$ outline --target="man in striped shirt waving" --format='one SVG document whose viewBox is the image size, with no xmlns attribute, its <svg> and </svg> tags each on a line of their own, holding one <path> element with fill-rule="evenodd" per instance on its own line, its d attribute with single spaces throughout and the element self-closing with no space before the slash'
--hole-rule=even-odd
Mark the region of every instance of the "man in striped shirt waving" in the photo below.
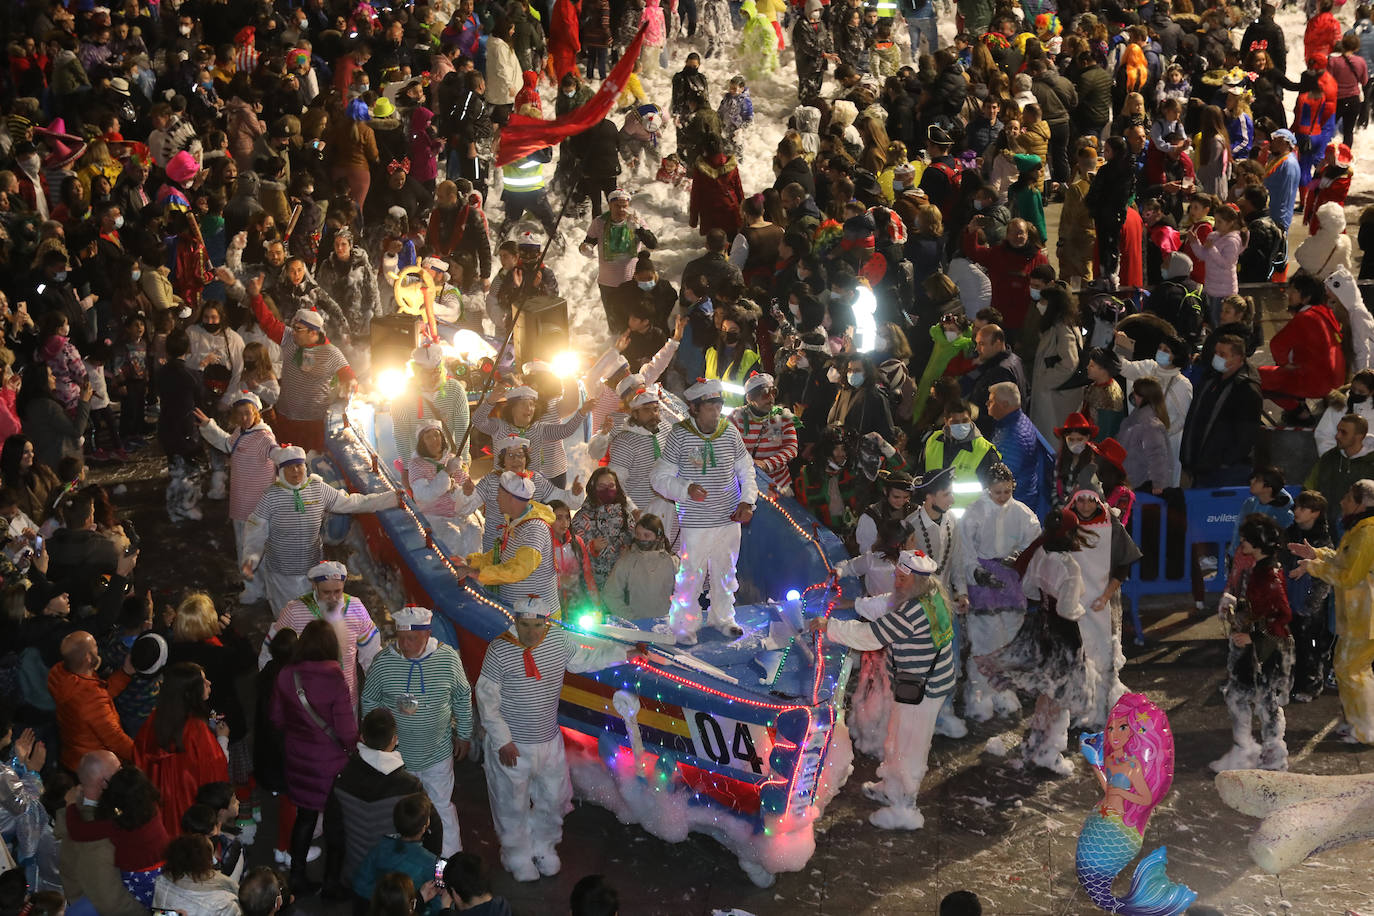
<svg viewBox="0 0 1374 916">
<path fill-rule="evenodd" d="M 917 830 L 925 821 L 917 806 L 917 795 L 925 773 L 937 716 L 945 698 L 953 694 L 955 682 L 952 617 L 937 575 L 937 563 L 918 550 L 900 552 L 895 568 L 895 581 L 887 612 L 876 620 L 816 618 L 809 622 L 810 629 L 821 631 L 836 643 L 864 652 L 888 648 L 895 703 L 888 723 L 883 762 L 878 768 L 879 781 L 864 783 L 863 793 L 883 806 L 869 817 L 872 824 L 883 829 Z"/>
<path fill-rule="evenodd" d="M 494 823 L 501 845 L 502 864 L 520 882 L 557 874 L 561 866 L 555 847 L 562 837 L 562 820 L 573 795 L 557 714 L 565 671 L 586 672 L 626 662 L 626 648 L 613 644 L 591 649 L 562 627 L 550 627 L 551 607 L 537 595 L 531 594 L 513 604 L 516 624 L 489 644 L 476 686 L 481 718 L 486 732 L 484 762 Z"/>
<path fill-rule="evenodd" d="M 731 639 L 743 634 L 734 616 L 734 594 L 738 587 L 736 565 L 741 539 L 741 524 L 751 519 L 758 494 L 754 466 L 738 430 L 722 417 L 723 401 L 721 381 L 701 378 L 684 392 L 691 416 L 671 427 L 652 475 L 652 488 L 678 502 L 680 567 L 671 604 L 669 623 L 680 645 L 696 645 L 701 619 L 698 597 L 709 575 L 710 591 L 709 624 Z"/>
</svg>

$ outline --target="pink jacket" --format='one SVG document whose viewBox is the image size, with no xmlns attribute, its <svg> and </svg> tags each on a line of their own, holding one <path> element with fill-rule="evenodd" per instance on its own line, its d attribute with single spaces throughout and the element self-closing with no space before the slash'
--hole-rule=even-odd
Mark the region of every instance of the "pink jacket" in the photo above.
<svg viewBox="0 0 1374 916">
<path fill-rule="evenodd" d="M 81 387 L 86 384 L 88 377 L 85 365 L 76 349 L 65 336 L 53 335 L 41 347 L 39 355 L 43 362 L 51 368 L 55 379 L 54 394 L 69 414 L 74 412 Z"/>
<path fill-rule="evenodd" d="M 645 6 L 641 19 L 641 24 L 648 24 L 645 34 L 644 44 L 647 46 L 662 47 L 666 44 L 666 29 L 663 10 L 659 3 L 651 0 Z"/>
<path fill-rule="evenodd" d="M 1206 275 L 1204 285 L 1204 294 L 1214 297 L 1225 297 L 1238 293 L 1238 282 L 1236 268 L 1239 256 L 1245 245 L 1245 238 L 1238 230 L 1224 233 L 1214 232 L 1208 238 L 1210 245 L 1193 242 L 1190 246 L 1191 252 L 1206 263 Z"/>
</svg>

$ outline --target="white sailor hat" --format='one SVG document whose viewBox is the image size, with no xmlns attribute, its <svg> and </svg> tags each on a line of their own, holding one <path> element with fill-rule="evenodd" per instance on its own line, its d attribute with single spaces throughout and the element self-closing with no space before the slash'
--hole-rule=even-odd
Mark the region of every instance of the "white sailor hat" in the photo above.
<svg viewBox="0 0 1374 916">
<path fill-rule="evenodd" d="M 527 448 L 531 445 L 529 440 L 514 434 L 510 434 L 502 439 L 493 441 L 493 445 L 494 453 L 499 455 L 500 452 L 514 448 Z"/>
<path fill-rule="evenodd" d="M 270 457 L 278 468 L 291 463 L 304 463 L 306 459 L 306 452 L 302 447 L 284 444 L 270 452 Z"/>
<path fill-rule="evenodd" d="M 628 362 L 625 357 L 613 348 L 609 348 L 597 360 L 590 369 L 590 377 L 598 379 L 607 379 L 622 371 L 627 371 L 629 367 Z"/>
<path fill-rule="evenodd" d="M 535 493 L 535 486 L 532 477 L 526 474 L 519 474 L 509 471 L 505 471 L 501 474 L 500 481 L 501 488 L 511 495 L 524 500 L 531 500 Z"/>
<path fill-rule="evenodd" d="M 938 568 L 936 562 L 919 550 L 904 550 L 899 552 L 897 566 L 908 573 L 927 576 L 934 574 Z"/>
<path fill-rule="evenodd" d="M 618 200 L 623 200 L 628 201 L 632 198 L 629 191 L 623 188 L 617 188 L 606 195 L 608 202 Z"/>
<path fill-rule="evenodd" d="M 443 431 L 443 423 L 436 418 L 427 418 L 418 419 L 415 430 L 416 441 L 419 442 L 421 436 L 426 432 L 433 429 Z"/>
<path fill-rule="evenodd" d="M 325 326 L 325 319 L 323 315 L 313 308 L 301 308 L 296 311 L 292 318 L 292 324 L 304 324 L 316 330 L 323 330 Z"/>
<path fill-rule="evenodd" d="M 417 367 L 428 369 L 439 368 L 442 364 L 443 355 L 440 347 L 431 345 L 422 345 L 412 351 L 410 359 Z"/>
<path fill-rule="evenodd" d="M 504 395 L 505 400 L 508 401 L 525 398 L 533 400 L 537 398 L 537 393 L 532 387 L 522 385 L 508 389 Z"/>
<path fill-rule="evenodd" d="M 657 385 L 653 385 L 640 389 L 629 398 L 628 406 L 632 409 L 661 402 L 660 390 Z"/>
<path fill-rule="evenodd" d="M 745 395 L 747 396 L 757 389 L 775 387 L 775 380 L 772 375 L 765 373 L 754 373 L 747 378 L 744 385 Z"/>
<path fill-rule="evenodd" d="M 639 389 L 646 386 L 646 382 L 642 375 L 632 373 L 624 378 L 616 384 L 615 389 L 617 395 L 623 399 Z"/>
<path fill-rule="evenodd" d="M 242 390 L 233 396 L 232 406 L 236 406 L 242 403 L 249 403 L 259 410 L 263 409 L 260 397 L 252 391 Z"/>
<path fill-rule="evenodd" d="M 690 402 L 706 399 L 722 397 L 722 386 L 720 381 L 716 379 L 710 379 L 698 378 L 696 383 L 687 388 L 684 393 L 685 399 Z"/>
<path fill-rule="evenodd" d="M 517 619 L 546 619 L 551 615 L 551 610 L 547 602 L 537 594 L 529 594 L 514 602 L 512 609 Z"/>
<path fill-rule="evenodd" d="M 387 214 L 390 218 L 401 221 L 407 221 L 407 212 L 402 206 L 392 206 L 387 209 Z"/>
<path fill-rule="evenodd" d="M 343 564 L 335 561 L 322 561 L 310 569 L 307 577 L 314 582 L 333 580 L 347 580 L 347 569 Z"/>
<path fill-rule="evenodd" d="M 393 615 L 396 631 L 431 630 L 433 614 L 430 609 L 413 605 L 408 605 Z"/>
<path fill-rule="evenodd" d="M 436 257 L 430 256 L 426 256 L 421 263 L 424 268 L 437 271 L 448 274 L 450 268 L 448 262 Z"/>
</svg>

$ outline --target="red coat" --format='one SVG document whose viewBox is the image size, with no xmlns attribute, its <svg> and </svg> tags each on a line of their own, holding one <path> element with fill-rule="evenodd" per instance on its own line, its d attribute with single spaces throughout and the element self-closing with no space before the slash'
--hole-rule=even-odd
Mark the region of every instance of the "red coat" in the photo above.
<svg viewBox="0 0 1374 916">
<path fill-rule="evenodd" d="M 134 742 L 135 762 L 147 775 L 161 795 L 161 816 L 169 836 L 180 836 L 182 815 L 193 803 L 199 787 L 207 783 L 228 781 L 227 758 L 205 719 L 189 717 L 184 725 L 181 737 L 182 751 L 161 749 L 157 744 L 155 736 L 156 710 L 146 721 Z"/>
<path fill-rule="evenodd" d="M 1332 180 L 1323 188 L 1319 168 L 1314 173 L 1314 180 L 1310 181 L 1302 195 L 1303 215 L 1303 223 L 1311 230 L 1318 208 L 1326 202 L 1333 202 L 1344 205 L 1351 185 L 1352 176 L 1348 171 L 1343 175 Z"/>
<path fill-rule="evenodd" d="M 1277 365 L 1260 367 L 1261 388 L 1267 394 L 1271 392 L 1287 394 L 1298 398 L 1319 398 L 1345 383 L 1346 367 L 1341 345 L 1340 325 L 1327 305 L 1313 305 L 1295 315 L 1270 341 L 1270 352 Z"/>
<path fill-rule="evenodd" d="M 554 80 L 560 80 L 566 73 L 576 71 L 576 55 L 581 49 L 579 36 L 580 24 L 580 4 L 574 0 L 555 0 L 551 14 L 548 47 L 554 71 Z"/>
<path fill-rule="evenodd" d="M 721 228 L 730 239 L 738 232 L 741 222 L 740 206 L 744 197 L 737 162 L 734 157 L 718 154 L 709 162 L 701 158 L 693 168 L 691 190 L 689 198 L 689 225 L 695 228 L 704 236 L 712 229 Z"/>
<path fill-rule="evenodd" d="M 1330 11 L 1319 14 L 1308 22 L 1304 35 L 1304 61 L 1311 60 L 1315 54 L 1321 54 L 1323 58 L 1331 52 L 1332 45 L 1341 38 L 1343 30 L 1337 18 Z"/>
<path fill-rule="evenodd" d="M 970 258 L 984 267 L 991 281 L 991 305 L 1003 314 L 1007 330 L 1018 331 L 1025 325 L 1031 302 L 1029 291 L 1029 273 L 1037 266 L 1048 264 L 1048 260 L 1042 249 L 1033 246 L 1030 254 L 1013 250 L 1004 242 L 992 247 L 977 243 L 971 231 L 965 234 L 965 250 Z M 1137 237 L 1137 248 L 1141 244 Z"/>
<path fill-rule="evenodd" d="M 1143 222 L 1135 206 L 1126 209 L 1120 236 L 1119 284 L 1124 287 L 1142 287 L 1144 283 Z"/>
</svg>

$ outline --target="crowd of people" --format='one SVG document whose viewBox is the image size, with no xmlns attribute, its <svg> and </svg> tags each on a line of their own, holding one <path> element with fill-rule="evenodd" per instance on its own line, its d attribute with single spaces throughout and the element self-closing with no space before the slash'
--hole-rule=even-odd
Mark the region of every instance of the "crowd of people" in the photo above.
<svg viewBox="0 0 1374 916">
<path fill-rule="evenodd" d="M 1300 60 L 1272 5 L 1076 0 L 460 0 L 375 6 L 345 0 L 20 0 L 0 10 L 8 61 L 0 136 L 1 830 L 16 867 L 0 876 L 0 911 L 266 915 L 315 890 L 306 866 L 322 855 L 324 891 L 372 914 L 506 911 L 478 857 L 463 852 L 454 801 L 454 761 L 482 760 L 503 867 L 521 882 L 558 873 L 561 823 L 572 793 L 556 714 L 563 673 L 626 663 L 624 648 L 588 650 L 555 624 L 575 608 L 623 619 L 665 618 L 678 646 L 744 633 L 735 613 L 737 561 L 760 498 L 792 497 L 847 546 L 854 616 L 812 624 L 863 655 L 849 719 L 855 747 L 881 760 L 872 823 L 886 829 L 919 829 L 917 800 L 932 736 L 1020 712 L 1029 696 L 1024 760 L 1068 774 L 1069 729 L 1101 730 L 1120 695 L 1123 637 L 1148 639 L 1137 607 L 1122 607 L 1121 586 L 1144 555 L 1156 565 L 1196 564 L 1199 557 L 1158 557 L 1132 539 L 1142 502 L 1161 498 L 1172 534 L 1186 527 L 1189 488 L 1249 487 L 1220 567 L 1233 745 L 1213 768 L 1285 769 L 1284 708 L 1335 687 L 1344 714 L 1334 738 L 1374 744 L 1374 323 L 1359 282 L 1374 278 L 1374 260 L 1356 256 L 1344 203 L 1357 169 L 1351 144 L 1368 119 L 1374 20 L 1368 7 L 1309 0 Z M 314 473 L 330 405 L 372 388 L 372 339 L 403 303 L 407 282 L 430 290 L 445 327 L 467 328 L 501 342 L 532 298 L 584 285 L 544 259 L 594 273 L 609 345 L 577 386 L 532 358 L 486 391 L 488 378 L 424 333 L 390 404 L 395 490 L 350 494 Z M 373 513 L 409 503 L 462 576 L 511 608 L 472 685 L 455 648 L 434 638 L 423 606 L 386 610 L 347 594 L 348 569 L 325 556 L 321 530 L 330 514 Z M 166 512 L 189 539 L 213 525 L 200 500 L 225 501 L 242 578 L 242 615 L 266 601 L 272 622 L 260 646 L 205 592 L 181 581 L 173 601 L 155 601 L 137 569 L 144 542 L 99 475 L 146 448 L 166 456 Z M 678 196 L 673 219 L 697 230 L 703 250 L 681 269 L 659 241 L 669 227 L 635 206 L 652 183 Z M 1267 426 L 1311 429 L 1317 459 L 1300 482 L 1262 460 Z M 501 157 L 502 130 L 577 121 L 521 157 Z M 276 806 L 275 866 L 246 867 L 264 807 Z M 614 913 L 616 893 L 593 875 L 578 885 L 573 913 Z M 1259 311 L 1276 283 L 1289 320 L 1266 341 Z M 749 157 L 771 156 L 773 181 L 748 186 Z M 492 468 L 480 476 L 472 435 L 489 440 Z M 1374 247 L 1374 212 L 1359 220 L 1359 252 Z M 755 106 L 783 113 L 776 146 Z M 585 454 L 566 445 L 591 417 Z"/>
</svg>

